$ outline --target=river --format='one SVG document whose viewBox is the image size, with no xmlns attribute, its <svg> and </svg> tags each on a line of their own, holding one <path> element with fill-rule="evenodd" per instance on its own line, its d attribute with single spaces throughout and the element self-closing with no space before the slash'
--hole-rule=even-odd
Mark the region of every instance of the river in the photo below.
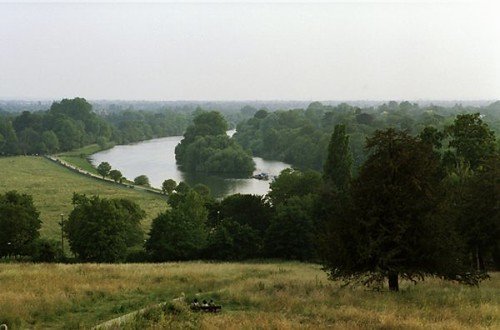
<svg viewBox="0 0 500 330">
<path fill-rule="evenodd" d="M 226 178 L 198 173 L 188 173 L 180 171 L 175 160 L 175 147 L 182 140 L 182 135 L 155 139 L 128 145 L 119 145 L 107 150 L 91 155 L 91 161 L 95 167 L 102 162 L 108 162 L 114 169 L 118 169 L 126 178 L 131 180 L 140 175 L 147 175 L 152 187 L 161 188 L 162 182 L 167 179 L 172 179 L 178 182 L 183 181 L 192 186 L 198 183 L 207 185 L 214 196 L 218 198 L 237 193 L 265 195 L 268 191 L 270 182 L 251 178 L 245 179 Z M 283 162 L 266 160 L 258 157 L 253 157 L 256 167 L 254 174 L 264 172 L 273 175 L 277 175 L 284 169 L 291 166 Z M 235 132 L 227 131 L 230 136 Z"/>
</svg>

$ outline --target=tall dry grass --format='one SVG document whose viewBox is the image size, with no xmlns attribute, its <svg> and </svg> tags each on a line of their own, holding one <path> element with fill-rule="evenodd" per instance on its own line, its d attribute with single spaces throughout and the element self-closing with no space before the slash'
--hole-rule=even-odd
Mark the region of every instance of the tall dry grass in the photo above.
<svg viewBox="0 0 500 330">
<path fill-rule="evenodd" d="M 224 306 L 221 314 L 199 314 L 190 312 L 186 306 L 179 306 L 165 312 L 153 309 L 127 326 L 130 328 L 219 328 L 230 329 L 253 328 L 347 328 L 351 329 L 382 328 L 448 329 L 475 328 L 500 328 L 500 274 L 493 274 L 492 279 L 483 283 L 479 288 L 463 286 L 434 279 L 419 284 L 403 283 L 401 292 L 397 293 L 369 291 L 364 288 L 344 288 L 338 283 L 328 281 L 325 274 L 318 265 L 299 263 L 221 263 L 187 262 L 183 263 L 103 265 L 91 264 L 60 265 L 30 264 L 0 264 L 0 321 L 7 321 L 15 328 L 87 328 L 98 323 L 143 307 L 185 295 L 188 303 L 197 293 L 201 299 L 213 299 Z"/>
</svg>

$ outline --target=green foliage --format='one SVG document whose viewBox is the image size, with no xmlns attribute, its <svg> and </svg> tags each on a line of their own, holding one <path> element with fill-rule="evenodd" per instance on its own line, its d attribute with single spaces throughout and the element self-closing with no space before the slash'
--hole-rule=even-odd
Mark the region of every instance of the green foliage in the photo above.
<svg viewBox="0 0 500 330">
<path fill-rule="evenodd" d="M 39 230 L 41 226 L 41 221 L 39 217 L 39 213 L 33 203 L 32 196 L 25 194 L 20 194 L 15 191 L 9 191 L 4 194 L 0 194 L 0 257 L 7 256 L 25 255 L 29 252 L 29 248 L 35 239 L 39 238 Z"/>
<path fill-rule="evenodd" d="M 50 153 L 54 153 L 58 151 L 60 147 L 59 139 L 58 139 L 56 134 L 51 130 L 47 130 L 42 133 L 42 140 L 47 152 Z"/>
<path fill-rule="evenodd" d="M 349 137 L 345 134 L 345 125 L 336 125 L 329 144 L 327 158 L 323 170 L 323 178 L 326 184 L 333 186 L 332 188 L 341 191 L 345 191 L 349 186 L 351 178 L 352 155 L 349 146 Z"/>
<path fill-rule="evenodd" d="M 159 215 L 153 221 L 151 229 L 145 247 L 152 260 L 156 261 L 179 260 L 185 260 L 197 258 L 206 244 L 207 231 L 205 223 L 207 218 L 207 211 L 204 205 L 204 200 L 199 194 L 192 190 L 183 195 L 171 209 Z"/>
<path fill-rule="evenodd" d="M 465 160 L 471 167 L 474 170 L 489 156 L 495 152 L 496 142 L 494 132 L 490 130 L 487 124 L 483 122 L 480 113 L 476 113 L 474 114 L 468 114 L 458 115 L 453 124 L 446 128 L 446 132 L 450 137 L 449 146 L 455 151 L 456 157 Z"/>
<path fill-rule="evenodd" d="M 181 180 L 175 189 L 175 191 L 179 194 L 185 194 L 190 191 L 191 188 L 190 187 L 188 184 L 182 181 Z"/>
<path fill-rule="evenodd" d="M 255 166 L 250 155 L 243 150 L 235 141 L 226 135 L 227 123 L 220 113 L 216 112 L 201 112 L 193 119 L 193 125 L 188 127 L 181 142 L 175 149 L 176 159 L 184 170 L 194 172 L 217 173 L 225 173 L 249 175 L 253 170 Z"/>
<path fill-rule="evenodd" d="M 58 260 L 58 259 L 62 257 L 61 243 L 57 241 L 49 239 L 40 238 L 40 239 L 35 240 L 31 248 L 31 254 L 33 262 L 54 262 Z"/>
<path fill-rule="evenodd" d="M 269 257 L 298 260 L 312 260 L 315 254 L 314 233 L 314 224 L 312 216 L 314 201 L 312 195 L 301 197 L 295 196 L 288 198 L 285 203 L 280 204 L 276 206 L 276 213 L 266 233 L 265 240 L 266 252 Z"/>
<path fill-rule="evenodd" d="M 204 253 L 205 258 L 212 260 L 241 260 L 258 257 L 262 256 L 263 241 L 257 230 L 253 229 L 249 225 L 240 223 L 230 218 L 223 218 L 219 224 L 211 230 L 208 236 L 208 242 L 207 247 Z"/>
<path fill-rule="evenodd" d="M 500 238 L 500 155 L 497 153 L 483 160 L 483 165 L 472 175 L 467 178 L 459 185 L 453 188 L 458 191 L 459 195 L 454 204 L 459 210 L 456 221 L 461 236 L 466 245 L 472 265 L 479 271 L 485 271 L 487 264 L 493 261 L 495 250 L 498 249 L 498 244 Z M 498 259 L 496 262 L 498 267 Z"/>
<path fill-rule="evenodd" d="M 149 178 L 145 175 L 141 175 L 135 178 L 134 179 L 134 184 L 139 185 L 145 186 L 149 186 L 150 185 Z"/>
<path fill-rule="evenodd" d="M 270 223 L 273 212 L 272 208 L 263 197 L 256 195 L 248 195 L 237 194 L 226 197 L 220 203 L 216 203 L 210 207 L 209 224 L 211 228 L 209 232 L 208 245 L 204 256 L 209 259 L 230 260 L 240 260 L 250 258 L 257 258 L 265 255 L 264 246 L 264 236 Z"/>
<path fill-rule="evenodd" d="M 406 130 L 410 133 L 415 134 L 428 126 L 439 130 L 449 123 L 456 114 L 466 112 L 480 112 L 487 115 L 482 119 L 491 124 L 494 130 L 500 131 L 499 119 L 498 102 L 485 107 L 464 107 L 457 105 L 450 107 L 442 107 L 431 105 L 422 107 L 408 102 L 391 102 L 375 107 L 358 108 L 344 103 L 336 106 L 324 105 L 318 102 L 314 102 L 306 109 L 281 110 L 270 113 L 264 110 L 259 111 L 251 118 L 239 123 L 234 138 L 243 148 L 251 150 L 254 155 L 268 159 L 273 159 L 287 162 L 300 169 L 309 169 L 322 170 L 328 154 L 329 140 L 336 125 L 345 125 L 345 131 L 349 138 L 350 150 L 352 154 L 352 170 L 355 174 L 367 158 L 368 154 L 364 148 L 365 139 L 379 129 L 392 127 L 396 129 Z"/>
<path fill-rule="evenodd" d="M 295 196 L 301 197 L 310 194 L 316 194 L 319 190 L 322 184 L 321 174 L 317 172 L 309 170 L 304 172 L 288 168 L 282 171 L 280 175 L 273 180 L 270 185 L 270 189 L 268 196 L 272 204 L 275 205 L 282 204 L 288 199 Z"/>
<path fill-rule="evenodd" d="M 97 172 L 104 178 L 109 175 L 111 169 L 111 165 L 107 162 L 101 162 L 97 167 Z"/>
<path fill-rule="evenodd" d="M 72 252 L 82 261 L 107 262 L 115 262 L 124 260 L 127 254 L 127 248 L 142 242 L 143 233 L 140 224 L 141 219 L 145 216 L 145 212 L 135 203 L 125 199 L 107 199 L 96 196 L 88 197 L 84 195 L 74 194 L 73 199 L 74 210 L 70 213 L 68 221 L 64 225 L 64 230 L 68 238 Z"/>
<path fill-rule="evenodd" d="M 174 191 L 177 186 L 177 183 L 172 179 L 168 179 L 162 182 L 162 192 L 165 194 L 169 195 Z"/>
<path fill-rule="evenodd" d="M 441 179 L 439 172 L 439 158 L 429 144 L 411 136 L 404 132 L 389 129 L 384 131 L 378 131 L 366 142 L 371 155 L 362 168 L 359 177 L 354 181 L 351 193 L 351 201 L 345 201 L 342 209 L 331 215 L 328 234 L 329 240 L 324 254 L 325 264 L 332 278 L 348 280 L 362 278 L 365 284 L 379 282 L 385 278 L 389 278 L 390 290 L 398 290 L 398 276 L 412 280 L 421 279 L 426 274 L 438 276 L 471 284 L 475 284 L 482 278 L 472 272 L 462 253 L 462 246 L 451 223 L 438 215 L 439 183 Z"/>
<path fill-rule="evenodd" d="M 117 182 L 121 182 L 123 178 L 123 176 L 121 172 L 118 170 L 114 169 L 110 171 L 109 172 L 109 176 L 113 181 Z"/>
<path fill-rule="evenodd" d="M 26 110 L 12 120 L 0 117 L 0 132 L 6 141 L 5 145 L 0 149 L 0 153 L 9 154 L 41 154 L 72 150 L 96 142 L 98 138 L 107 140 L 111 137 L 112 127 L 92 111 L 92 107 L 83 97 L 73 99 L 64 99 L 60 102 L 54 102 L 49 110 L 32 113 Z"/>
</svg>

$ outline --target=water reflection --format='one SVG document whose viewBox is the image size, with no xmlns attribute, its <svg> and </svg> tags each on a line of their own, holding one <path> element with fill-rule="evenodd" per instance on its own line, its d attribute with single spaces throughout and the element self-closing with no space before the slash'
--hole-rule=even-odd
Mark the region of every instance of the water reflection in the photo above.
<svg viewBox="0 0 500 330">
<path fill-rule="evenodd" d="M 148 176 L 153 187 L 160 188 L 163 181 L 170 178 L 177 182 L 184 181 L 192 186 L 198 183 L 207 185 L 215 197 L 222 197 L 233 193 L 254 194 L 266 194 L 269 189 L 269 181 L 253 179 L 235 179 L 197 173 L 190 173 L 182 172 L 178 167 L 175 160 L 175 146 L 181 141 L 182 135 L 144 141 L 136 144 L 115 146 L 114 148 L 94 154 L 90 159 L 95 166 L 104 161 L 110 163 L 113 168 L 119 170 L 126 178 L 131 179 L 143 174 Z M 282 162 L 265 160 L 255 156 L 256 169 L 255 174 L 263 172 L 273 175 L 277 175 L 284 169 L 290 166 Z M 233 131 L 229 131 L 227 135 L 232 135 Z"/>
</svg>

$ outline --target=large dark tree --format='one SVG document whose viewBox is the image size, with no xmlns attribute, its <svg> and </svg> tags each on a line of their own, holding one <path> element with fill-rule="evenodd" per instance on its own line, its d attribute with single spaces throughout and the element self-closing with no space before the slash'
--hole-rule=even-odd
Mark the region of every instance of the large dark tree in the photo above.
<svg viewBox="0 0 500 330">
<path fill-rule="evenodd" d="M 12 255 L 21 255 L 26 254 L 27 250 L 34 240 L 39 237 L 39 230 L 41 226 L 41 221 L 39 217 L 39 213 L 33 203 L 31 195 L 20 194 L 15 191 L 10 191 L 0 195 L 0 257 Z"/>
<path fill-rule="evenodd" d="M 297 260 L 310 260 L 315 256 L 314 229 L 313 211 L 314 201 L 312 195 L 302 197 L 294 196 L 290 198 L 285 202 L 276 206 L 275 216 L 273 218 L 265 236 L 265 249 L 268 257 Z"/>
<path fill-rule="evenodd" d="M 344 125 L 336 125 L 329 144 L 327 157 L 323 171 L 323 177 L 326 184 L 339 191 L 343 191 L 347 189 L 350 183 L 351 177 L 352 157 L 349 145 L 349 136 L 346 134 Z"/>
<path fill-rule="evenodd" d="M 73 198 L 74 210 L 70 213 L 68 221 L 64 225 L 64 230 L 68 238 L 71 249 L 79 259 L 83 261 L 106 262 L 124 261 L 127 253 L 127 248 L 142 243 L 143 234 L 140 224 L 140 220 L 145 216 L 145 212 L 134 202 L 124 199 L 109 199 L 99 198 L 98 196 L 88 197 L 84 195 L 75 194 Z"/>
<path fill-rule="evenodd" d="M 358 178 L 354 181 L 351 194 L 351 203 L 346 203 L 343 209 L 333 214 L 330 220 L 328 246 L 324 249 L 329 253 L 324 253 L 325 265 L 333 279 L 364 279 L 365 283 L 380 282 L 388 278 L 390 290 L 398 290 L 400 277 L 413 280 L 422 279 L 426 274 L 473 284 L 477 283 L 479 277 L 472 273 L 468 263 L 461 251 L 461 246 L 452 225 L 443 217 L 434 216 L 437 212 L 439 192 L 439 159 L 431 145 L 407 134 L 393 129 L 378 131 L 367 141 L 367 147 L 371 154 L 362 168 Z"/>
<path fill-rule="evenodd" d="M 474 266 L 478 271 L 486 271 L 486 264 L 492 260 L 496 251 L 500 248 L 500 160 L 500 156 L 496 153 L 483 161 L 481 167 L 472 175 L 463 182 L 462 187 L 457 187 L 461 190 L 457 205 L 455 206 L 458 210 L 457 223 L 460 233 L 465 241 Z"/>
</svg>

